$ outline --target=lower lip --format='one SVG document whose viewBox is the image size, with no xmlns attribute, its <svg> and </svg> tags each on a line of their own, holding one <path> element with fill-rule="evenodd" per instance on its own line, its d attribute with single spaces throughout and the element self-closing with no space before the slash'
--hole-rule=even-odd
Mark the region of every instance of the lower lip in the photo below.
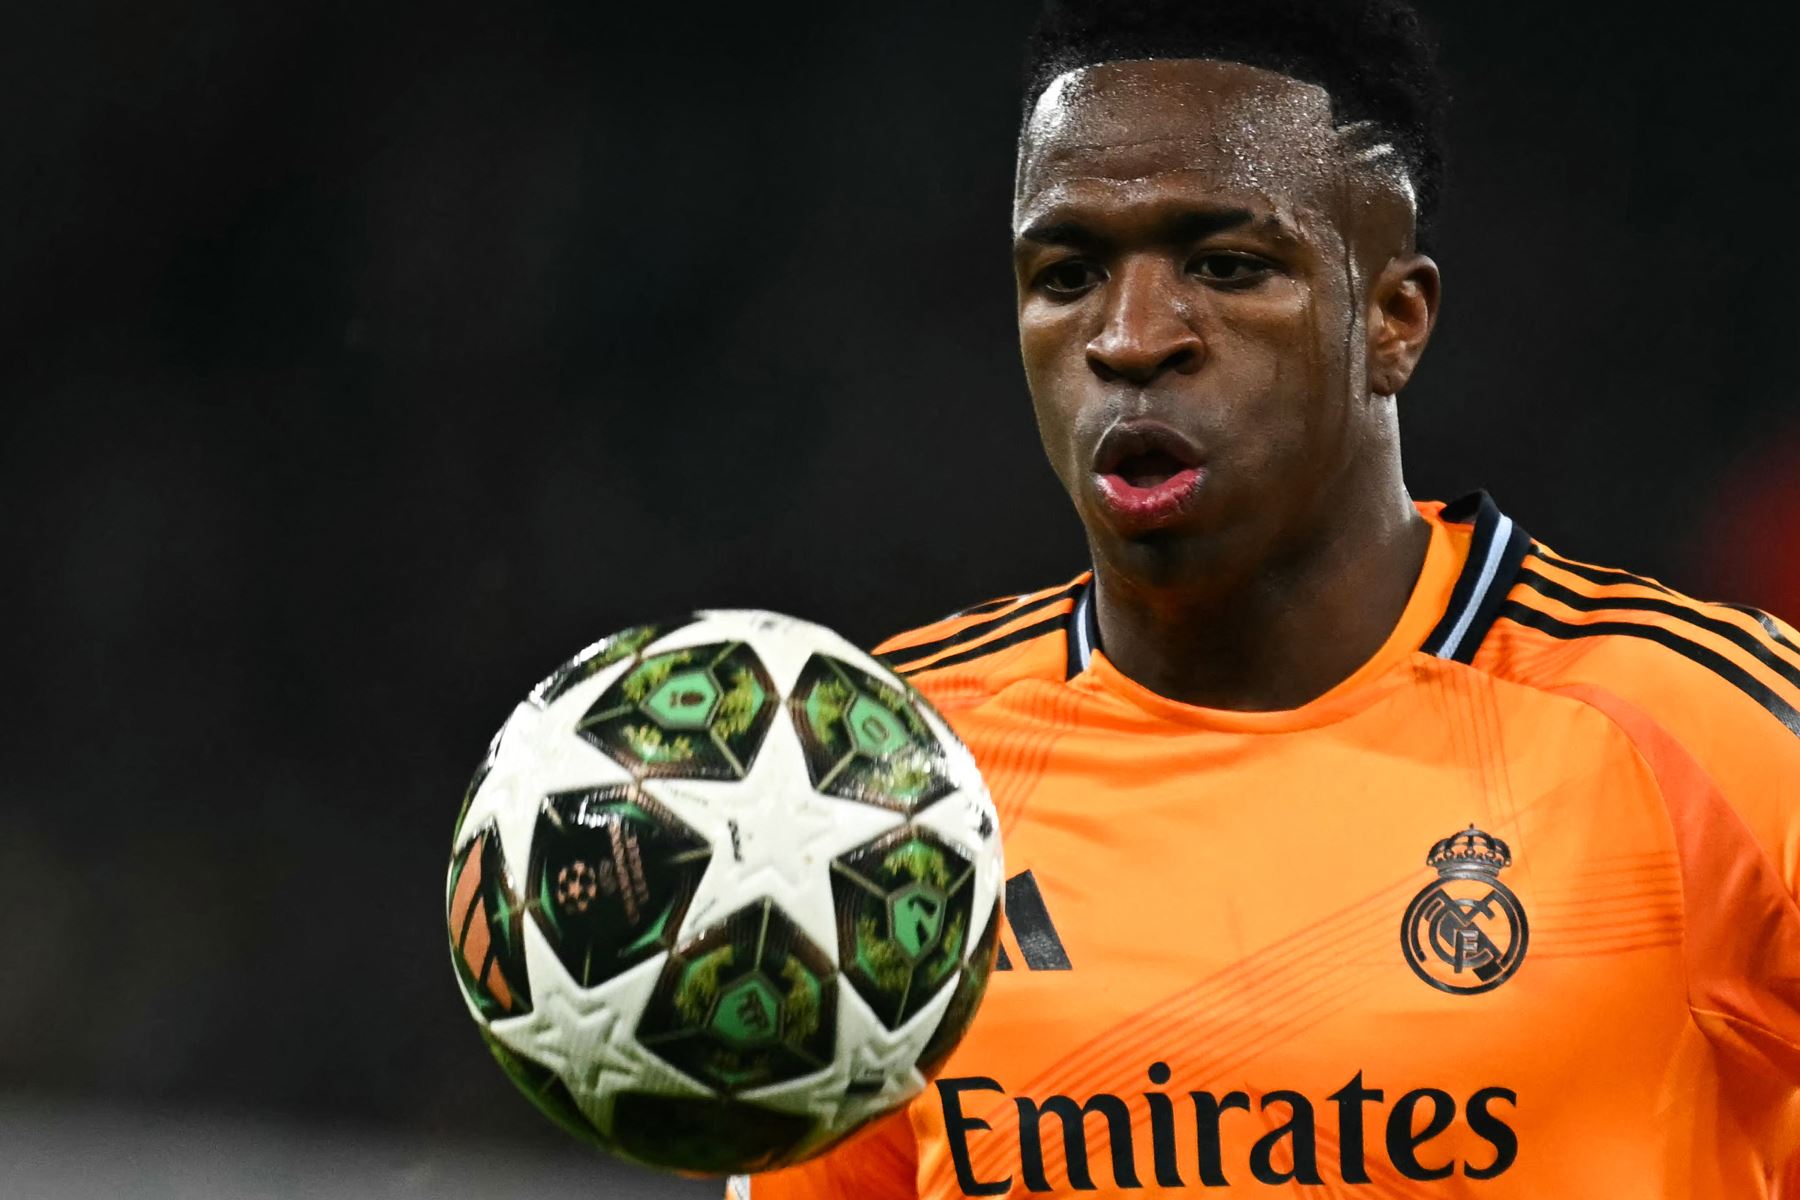
<svg viewBox="0 0 1800 1200">
<path fill-rule="evenodd" d="M 1117 474 L 1102 474 L 1097 477 L 1100 493 L 1110 509 L 1116 514 L 1137 525 L 1154 525 L 1163 523 L 1177 516 L 1185 503 L 1199 488 L 1204 478 L 1204 470 L 1199 467 L 1189 467 L 1153 485 L 1138 487 Z"/>
</svg>

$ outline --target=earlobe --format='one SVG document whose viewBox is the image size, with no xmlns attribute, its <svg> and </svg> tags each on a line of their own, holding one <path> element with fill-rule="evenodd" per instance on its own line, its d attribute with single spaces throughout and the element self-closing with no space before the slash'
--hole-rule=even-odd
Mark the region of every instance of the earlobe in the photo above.
<svg viewBox="0 0 1800 1200">
<path fill-rule="evenodd" d="M 1371 288 L 1368 357 L 1369 387 L 1373 394 L 1390 396 L 1398 393 L 1412 377 L 1434 328 L 1440 301 L 1441 281 L 1436 263 L 1424 255 L 1414 254 L 1392 259 Z"/>
</svg>

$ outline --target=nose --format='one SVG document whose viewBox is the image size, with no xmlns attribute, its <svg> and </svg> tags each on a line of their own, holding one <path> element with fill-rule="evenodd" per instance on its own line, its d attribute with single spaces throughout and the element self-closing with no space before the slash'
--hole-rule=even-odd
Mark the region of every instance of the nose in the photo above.
<svg viewBox="0 0 1800 1200">
<path fill-rule="evenodd" d="M 1206 358 L 1206 344 L 1189 319 L 1175 274 L 1163 263 L 1142 260 L 1124 264 L 1110 280 L 1102 328 L 1086 347 L 1086 360 L 1096 375 L 1106 382 L 1121 380 L 1145 387 L 1166 372 L 1193 374 Z"/>
</svg>

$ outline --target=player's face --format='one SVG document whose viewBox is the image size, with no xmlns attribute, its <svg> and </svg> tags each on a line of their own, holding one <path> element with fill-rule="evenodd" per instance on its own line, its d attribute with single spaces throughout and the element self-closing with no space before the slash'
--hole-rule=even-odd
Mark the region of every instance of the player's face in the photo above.
<svg viewBox="0 0 1800 1200">
<path fill-rule="evenodd" d="M 1178 60 L 1108 64 L 1064 75 L 1044 96 L 1022 142 L 1013 221 L 1021 350 L 1045 448 L 1100 552 L 1121 566 L 1156 572 L 1172 547 L 1199 566 L 1225 557 L 1260 557 L 1301 535 L 1357 466 L 1368 430 L 1371 386 L 1364 311 L 1370 279 L 1388 260 L 1357 251 L 1355 231 L 1383 225 L 1377 210 L 1394 208 L 1357 181 L 1323 90 L 1274 73 L 1230 63 Z"/>
</svg>

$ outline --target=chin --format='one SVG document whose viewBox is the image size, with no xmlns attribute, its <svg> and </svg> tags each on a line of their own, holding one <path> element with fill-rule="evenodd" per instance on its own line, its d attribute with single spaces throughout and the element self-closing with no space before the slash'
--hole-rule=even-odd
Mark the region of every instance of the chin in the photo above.
<svg viewBox="0 0 1800 1200">
<path fill-rule="evenodd" d="M 1268 556 L 1258 521 L 1229 519 L 1213 502 L 1182 513 L 1180 519 L 1147 526 L 1119 521 L 1114 513 L 1098 503 L 1082 512 L 1089 542 L 1097 559 L 1103 560 L 1112 571 L 1148 587 L 1191 585 L 1229 578 L 1237 579 L 1258 568 Z"/>
</svg>

